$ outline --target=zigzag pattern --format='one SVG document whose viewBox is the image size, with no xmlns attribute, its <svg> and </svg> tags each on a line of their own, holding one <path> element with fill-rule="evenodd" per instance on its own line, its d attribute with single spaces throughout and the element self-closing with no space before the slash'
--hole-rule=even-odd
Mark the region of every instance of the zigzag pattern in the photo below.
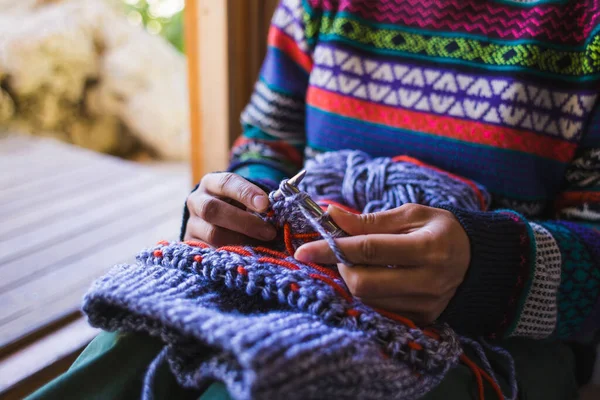
<svg viewBox="0 0 600 400">
<path fill-rule="evenodd" d="M 515 79 L 497 78 L 456 73 L 449 70 L 425 68 L 354 55 L 340 49 L 318 45 L 314 54 L 315 65 L 311 74 L 310 85 L 384 105 L 397 106 L 402 108 L 482 122 L 487 124 L 500 125 L 524 129 L 570 140 L 579 139 L 596 97 L 593 92 L 585 93 L 578 91 L 550 91 Z"/>
<path fill-rule="evenodd" d="M 333 11 L 346 11 L 370 20 L 383 23 L 397 23 L 416 28 L 457 32 L 481 35 L 504 39 L 536 39 L 557 43 L 575 45 L 582 44 L 600 21 L 600 0 L 572 0 L 566 5 L 547 4 L 526 8 L 513 7 L 476 0 L 380 0 L 376 1 L 346 0 L 309 0 L 313 7 Z"/>
<path fill-rule="evenodd" d="M 600 72 L 600 63 L 596 57 L 600 51 L 600 35 L 596 35 L 584 48 L 576 51 L 567 51 L 544 47 L 537 44 L 517 43 L 509 42 L 501 44 L 473 38 L 434 36 L 427 34 L 408 32 L 395 27 L 386 26 L 381 28 L 367 24 L 360 20 L 345 16 L 322 16 L 318 30 L 321 40 L 339 40 L 372 47 L 374 51 L 393 52 L 404 56 L 420 58 L 427 57 L 442 62 L 453 61 L 475 65 L 500 67 L 504 69 L 523 70 L 533 74 L 544 73 L 554 74 L 558 77 L 568 76 L 579 77 Z M 311 33 L 316 31 L 313 25 Z"/>
</svg>

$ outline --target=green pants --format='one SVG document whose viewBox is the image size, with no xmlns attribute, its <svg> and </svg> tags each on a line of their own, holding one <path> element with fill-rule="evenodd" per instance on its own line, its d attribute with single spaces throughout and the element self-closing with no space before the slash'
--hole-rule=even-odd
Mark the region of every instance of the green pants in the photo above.
<svg viewBox="0 0 600 400">
<path fill-rule="evenodd" d="M 112 333 L 100 333 L 83 352 L 68 371 L 30 396 L 28 400 L 57 399 L 83 399 L 87 400 L 100 399 L 136 399 L 140 397 L 144 374 L 148 366 L 162 348 L 162 344 L 158 340 L 142 335 L 123 335 Z M 577 384 L 575 375 L 574 356 L 568 347 L 560 343 L 529 340 L 525 339 L 510 339 L 501 344 L 511 353 L 515 361 L 519 386 L 520 400 L 567 400 L 577 398 Z M 185 390 L 179 387 L 165 362 L 158 371 L 154 383 L 154 400 L 169 399 L 225 400 L 230 398 L 224 385 L 216 382 L 202 390 Z M 439 386 L 427 395 L 423 400 L 453 400 L 476 399 L 477 395 L 475 379 L 470 369 L 461 364 L 450 372 Z M 506 393 L 506 382 L 502 377 L 509 368 L 503 358 L 490 354 L 489 359 L 499 376 L 500 384 Z M 492 389 L 486 385 L 485 399 L 496 399 Z"/>
</svg>

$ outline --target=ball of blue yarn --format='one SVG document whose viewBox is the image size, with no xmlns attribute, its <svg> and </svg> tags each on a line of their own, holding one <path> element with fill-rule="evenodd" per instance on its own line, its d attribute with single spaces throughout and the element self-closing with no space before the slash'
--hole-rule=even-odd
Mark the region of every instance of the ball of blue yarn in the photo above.
<svg viewBox="0 0 600 400">
<path fill-rule="evenodd" d="M 395 161 L 388 157 L 374 158 L 361 151 L 344 150 L 319 154 L 306 162 L 307 174 L 299 187 L 317 201 L 325 199 L 346 205 L 364 213 L 383 211 L 398 207 L 407 203 L 413 203 L 431 206 L 451 206 L 474 211 L 483 211 L 481 202 L 476 192 L 470 185 L 443 172 L 413 163 L 404 161 Z M 475 183 L 484 199 L 485 209 L 490 205 L 491 197 L 484 187 Z"/>
</svg>

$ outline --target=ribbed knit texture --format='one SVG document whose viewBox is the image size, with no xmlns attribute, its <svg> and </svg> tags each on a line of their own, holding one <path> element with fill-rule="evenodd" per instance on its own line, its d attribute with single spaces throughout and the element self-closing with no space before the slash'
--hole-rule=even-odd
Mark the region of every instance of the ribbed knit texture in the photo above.
<svg viewBox="0 0 600 400">
<path fill-rule="evenodd" d="M 347 149 L 361 150 L 375 157 L 408 156 L 483 185 L 492 195 L 492 206 L 485 214 L 456 211 L 472 242 L 472 265 L 446 316 L 461 314 L 458 330 L 497 337 L 518 335 L 539 338 L 554 336 L 568 338 L 600 328 L 598 320 L 600 284 L 600 255 L 594 249 L 600 241 L 597 229 L 600 218 L 600 107 L 597 100 L 600 81 L 600 64 L 597 55 L 600 50 L 600 3 L 594 0 L 527 1 L 490 0 L 281 0 L 272 20 L 266 57 L 253 95 L 241 118 L 243 133 L 232 149 L 231 170 L 248 178 L 265 178 L 277 181 L 290 176 L 318 153 Z M 559 288 L 541 289 L 542 279 L 559 283 Z M 555 299 L 540 302 L 539 289 Z M 577 258 L 585 259 L 584 270 L 578 274 Z M 574 221 L 572 225 L 557 224 L 558 218 Z"/>
</svg>

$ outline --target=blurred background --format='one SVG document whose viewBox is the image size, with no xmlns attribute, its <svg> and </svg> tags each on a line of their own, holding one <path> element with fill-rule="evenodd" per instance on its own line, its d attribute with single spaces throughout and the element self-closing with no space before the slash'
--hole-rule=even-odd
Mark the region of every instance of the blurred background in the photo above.
<svg viewBox="0 0 600 400">
<path fill-rule="evenodd" d="M 132 261 L 137 252 L 162 240 L 178 240 L 183 204 L 192 184 L 205 172 L 225 168 L 230 145 L 240 131 L 239 114 L 249 97 L 266 48 L 267 27 L 277 0 L 0 0 L 0 398 L 20 399 L 66 369 L 97 332 L 89 327 L 79 311 L 82 298 L 93 281 L 115 264 Z"/>
</svg>

